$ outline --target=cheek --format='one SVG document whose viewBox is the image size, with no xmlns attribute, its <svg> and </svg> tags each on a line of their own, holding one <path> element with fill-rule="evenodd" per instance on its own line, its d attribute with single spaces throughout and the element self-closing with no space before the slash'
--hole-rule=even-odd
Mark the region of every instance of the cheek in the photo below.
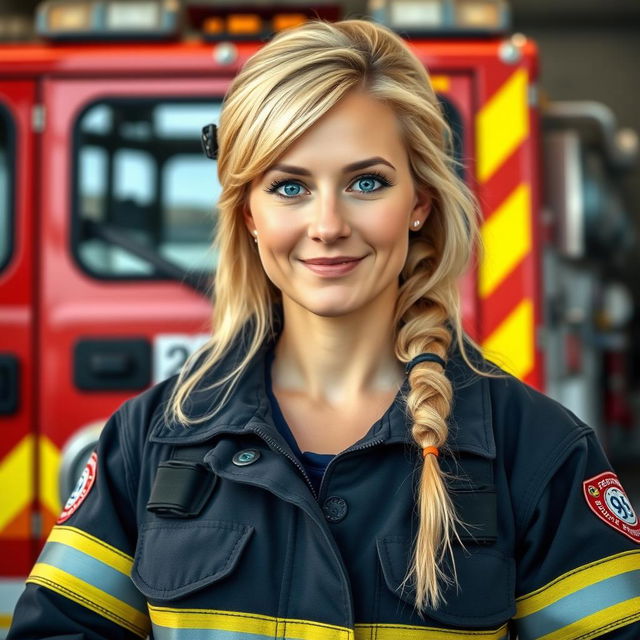
<svg viewBox="0 0 640 640">
<path fill-rule="evenodd" d="M 261 254 L 267 259 L 271 256 L 281 257 L 291 253 L 297 242 L 299 235 L 292 225 L 273 223 L 264 223 L 259 227 L 259 246 Z"/>
<path fill-rule="evenodd" d="M 373 245 L 394 252 L 398 249 L 401 253 L 408 244 L 408 230 L 409 220 L 404 208 L 394 207 L 382 210 L 376 214 L 375 218 L 371 220 L 372 224 L 369 225 L 367 236 Z"/>
<path fill-rule="evenodd" d="M 276 208 L 269 208 L 270 201 L 261 194 L 253 192 L 250 197 L 249 205 L 255 226 L 258 232 L 258 243 L 259 251 L 263 261 L 269 261 L 274 254 L 280 254 L 290 251 L 295 235 L 295 225 L 291 215 Z"/>
</svg>

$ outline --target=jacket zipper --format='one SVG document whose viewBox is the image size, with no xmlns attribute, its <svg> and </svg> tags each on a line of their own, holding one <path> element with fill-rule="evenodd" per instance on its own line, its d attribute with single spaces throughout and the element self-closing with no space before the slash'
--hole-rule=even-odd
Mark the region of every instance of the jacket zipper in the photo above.
<svg viewBox="0 0 640 640">
<path fill-rule="evenodd" d="M 296 458 L 292 456 L 265 432 L 257 428 L 252 430 L 262 437 L 267 443 L 273 449 L 284 455 L 287 458 L 298 468 L 304 478 L 316 501 L 317 501 L 318 497 L 314 487 L 309 478 L 304 468 Z"/>
<path fill-rule="evenodd" d="M 304 468 L 296 458 L 292 456 L 265 432 L 257 428 L 253 431 L 261 436 L 271 448 L 282 454 L 292 462 L 298 469 L 304 478 L 313 495 L 316 502 L 321 494 L 325 479 L 330 466 L 334 464 L 337 459 L 343 457 L 348 454 L 372 447 L 383 443 L 385 439 L 377 439 L 361 445 L 354 445 L 336 455 L 328 464 L 322 479 L 319 493 L 317 493 Z"/>
<path fill-rule="evenodd" d="M 353 445 L 335 456 L 328 464 L 323 475 L 320 486 L 318 496 L 322 494 L 323 487 L 330 467 L 340 458 L 344 458 L 346 455 L 382 444 L 385 439 L 376 439 L 364 444 L 358 445 Z"/>
</svg>

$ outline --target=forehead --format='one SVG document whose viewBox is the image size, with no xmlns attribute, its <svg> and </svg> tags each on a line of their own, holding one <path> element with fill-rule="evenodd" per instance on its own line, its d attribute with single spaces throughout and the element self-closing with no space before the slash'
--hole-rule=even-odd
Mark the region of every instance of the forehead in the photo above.
<svg viewBox="0 0 640 640">
<path fill-rule="evenodd" d="M 362 91 L 351 91 L 312 126 L 284 152 L 279 161 L 302 164 L 324 162 L 341 166 L 351 161 L 367 157 L 380 156 L 406 164 L 407 153 L 398 118 L 390 106 Z"/>
</svg>

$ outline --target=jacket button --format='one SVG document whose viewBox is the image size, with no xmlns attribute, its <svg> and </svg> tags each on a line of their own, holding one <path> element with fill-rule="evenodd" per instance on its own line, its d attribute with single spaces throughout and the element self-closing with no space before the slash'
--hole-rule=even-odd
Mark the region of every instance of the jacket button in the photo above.
<svg viewBox="0 0 640 640">
<path fill-rule="evenodd" d="M 330 522 L 340 522 L 346 516 L 348 509 L 346 501 L 342 498 L 337 496 L 329 496 L 324 502 L 323 507 L 323 511 L 327 520 Z"/>
<path fill-rule="evenodd" d="M 237 466 L 245 466 L 253 463 L 257 461 L 260 456 L 260 451 L 253 449 L 247 449 L 239 452 L 234 455 L 232 459 L 233 464 Z"/>
</svg>

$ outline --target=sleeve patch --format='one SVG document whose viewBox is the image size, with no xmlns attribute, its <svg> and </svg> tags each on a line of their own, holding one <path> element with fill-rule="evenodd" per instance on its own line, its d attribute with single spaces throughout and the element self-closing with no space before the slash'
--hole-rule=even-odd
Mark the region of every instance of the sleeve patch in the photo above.
<svg viewBox="0 0 640 640">
<path fill-rule="evenodd" d="M 640 544 L 640 522 L 617 476 L 612 471 L 607 471 L 584 481 L 583 486 L 584 495 L 589 507 L 601 520 L 627 537 Z"/>
<path fill-rule="evenodd" d="M 61 524 L 70 518 L 80 506 L 93 486 L 95 481 L 97 469 L 97 453 L 94 451 L 88 461 L 64 507 L 62 512 L 57 520 L 57 524 Z"/>
</svg>

